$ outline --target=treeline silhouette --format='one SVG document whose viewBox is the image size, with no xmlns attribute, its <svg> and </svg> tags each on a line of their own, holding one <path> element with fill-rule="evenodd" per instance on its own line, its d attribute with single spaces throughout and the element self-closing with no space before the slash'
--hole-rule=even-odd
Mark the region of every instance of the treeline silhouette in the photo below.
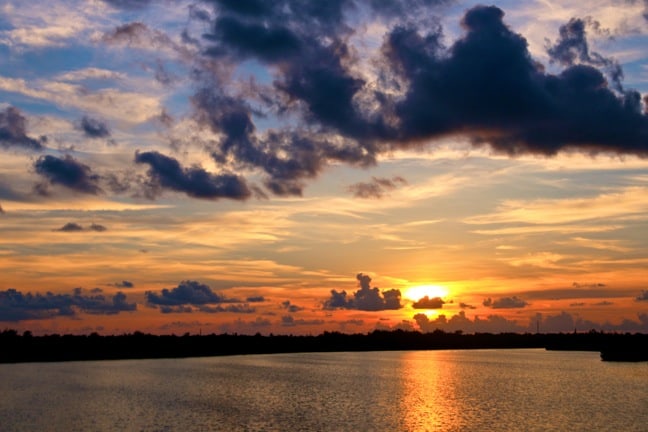
<svg viewBox="0 0 648 432">
<path fill-rule="evenodd" d="M 336 332 L 325 332 L 317 336 L 213 334 L 207 335 L 155 335 L 136 332 L 128 334 L 103 336 L 96 333 L 85 335 L 58 334 L 34 336 L 28 331 L 20 334 L 15 330 L 7 329 L 0 333 L 0 363 L 128 359 L 196 357 L 247 354 L 291 353 L 300 352 L 373 351 L 455 349 L 485 349 L 540 348 L 555 350 L 601 351 L 603 360 L 648 360 L 648 334 L 631 334 L 607 333 L 592 331 L 587 333 L 531 334 L 504 333 L 498 334 L 484 333 L 464 334 L 460 332 L 450 333 L 439 330 L 429 333 L 399 330 L 387 331 L 377 330 L 367 334 L 348 334 Z"/>
</svg>

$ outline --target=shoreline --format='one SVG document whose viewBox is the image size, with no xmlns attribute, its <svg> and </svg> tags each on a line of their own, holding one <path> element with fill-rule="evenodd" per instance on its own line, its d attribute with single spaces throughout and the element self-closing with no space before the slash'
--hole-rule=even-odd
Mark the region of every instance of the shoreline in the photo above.
<svg viewBox="0 0 648 432">
<path fill-rule="evenodd" d="M 213 356 L 310 352 L 400 351 L 407 350 L 539 348 L 550 350 L 575 351 L 597 351 L 602 353 L 602 360 L 625 361 L 623 358 L 648 360 L 648 334 L 639 333 L 627 334 L 591 332 L 587 333 L 529 334 L 503 333 L 499 334 L 481 333 L 471 334 L 436 332 L 424 333 L 398 330 L 390 331 L 376 331 L 366 334 L 324 333 L 316 336 L 215 334 L 205 335 L 154 335 L 138 332 L 123 335 L 103 336 L 97 334 L 85 335 L 56 335 L 34 336 L 27 332 L 21 335 L 11 329 L 0 333 L 0 363 L 50 362 L 73 361 L 141 359 L 206 357 Z"/>
</svg>

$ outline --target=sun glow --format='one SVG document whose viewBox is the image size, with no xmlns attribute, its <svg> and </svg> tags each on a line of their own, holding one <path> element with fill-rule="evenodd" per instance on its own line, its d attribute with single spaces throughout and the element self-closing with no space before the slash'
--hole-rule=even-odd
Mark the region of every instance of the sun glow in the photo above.
<svg viewBox="0 0 648 432">
<path fill-rule="evenodd" d="M 442 298 L 446 297 L 448 294 L 448 290 L 446 287 L 438 285 L 417 285 L 404 290 L 403 298 L 416 302 L 426 296 L 430 299 L 437 297 Z"/>
</svg>

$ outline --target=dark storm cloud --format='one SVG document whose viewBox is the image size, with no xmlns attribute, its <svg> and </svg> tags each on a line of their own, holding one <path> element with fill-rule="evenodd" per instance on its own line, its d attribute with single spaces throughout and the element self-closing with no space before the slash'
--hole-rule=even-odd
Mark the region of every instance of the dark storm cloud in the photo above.
<svg viewBox="0 0 648 432">
<path fill-rule="evenodd" d="M 79 122 L 78 129 L 82 131 L 86 137 L 91 138 L 107 138 L 111 136 L 110 130 L 107 125 L 104 121 L 87 116 L 83 116 Z"/>
<path fill-rule="evenodd" d="M 523 308 L 530 304 L 522 299 L 516 296 L 510 297 L 504 297 L 494 300 L 493 301 L 490 297 L 483 301 L 483 305 L 495 309 L 518 308 Z"/>
<path fill-rule="evenodd" d="M 341 161 L 362 166 L 371 165 L 374 161 L 374 157 L 360 145 L 346 143 L 342 144 L 304 131 L 290 130 L 273 130 L 268 132 L 263 140 L 256 135 L 252 109 L 246 101 L 229 96 L 210 88 L 205 87 L 196 93 L 192 100 L 197 111 L 199 121 L 223 137 L 216 145 L 210 148 L 212 157 L 221 165 L 233 160 L 237 167 L 261 169 L 267 176 L 264 182 L 266 187 L 275 195 L 301 195 L 304 179 L 316 177 L 330 161 Z"/>
<path fill-rule="evenodd" d="M 499 8 L 478 6 L 468 11 L 462 22 L 467 33 L 446 51 L 440 45 L 438 35 L 422 35 L 410 27 L 399 27 L 392 31 L 386 40 L 384 51 L 394 70 L 410 84 L 405 98 L 395 104 L 395 112 L 400 121 L 400 134 L 404 140 L 429 138 L 450 133 L 469 133 L 477 143 L 489 143 L 496 150 L 511 154 L 530 153 L 552 155 L 564 149 L 573 148 L 589 151 L 606 151 L 644 155 L 648 154 L 648 117 L 642 113 L 639 92 L 629 91 L 619 94 L 610 89 L 602 73 L 593 66 L 579 64 L 568 67 L 558 75 L 547 74 L 541 66 L 531 59 L 525 38 L 511 31 L 502 21 L 504 13 Z"/>
<path fill-rule="evenodd" d="M 152 305 L 165 306 L 174 306 L 195 305 L 199 306 L 213 304 L 238 302 L 236 299 L 230 299 L 213 291 L 208 285 L 202 284 L 196 281 L 187 280 L 179 283 L 178 286 L 171 289 L 164 288 L 159 292 L 147 291 L 145 294 L 147 302 Z"/>
<path fill-rule="evenodd" d="M 221 138 L 208 146 L 215 162 L 262 171 L 266 188 L 276 195 L 300 195 L 306 179 L 313 179 L 333 161 L 365 166 L 375 163 L 378 154 L 454 134 L 468 135 L 476 145 L 489 145 L 497 151 L 512 155 L 526 153 L 553 155 L 563 150 L 648 155 L 648 116 L 642 112 L 641 94 L 621 87 L 622 71 L 614 61 L 588 49 L 585 27 L 598 28 L 596 21 L 573 19 L 562 27 L 557 40 L 548 49 L 553 59 L 565 69 L 552 75 L 529 54 L 526 40 L 503 23 L 504 12 L 496 7 L 478 6 L 466 12 L 463 19 L 464 35 L 446 48 L 440 26 L 418 26 L 412 16 L 430 12 L 430 7 L 447 2 L 421 0 L 414 2 L 393 1 L 362 3 L 353 1 L 317 2 L 282 0 L 274 2 L 215 0 L 202 2 L 213 7 L 213 14 L 201 13 L 198 19 L 210 25 L 197 43 L 201 48 L 194 75 L 198 90 L 192 99 L 197 119 Z M 397 14 L 396 23 L 385 36 L 377 69 L 379 80 L 372 82 L 354 72 L 358 59 L 348 40 L 353 31 L 348 14 L 367 7 L 380 15 Z M 228 79 L 213 71 L 217 64 L 237 64 L 251 58 L 272 69 L 273 82 L 255 87 L 255 91 L 233 94 Z M 269 114 L 297 119 L 300 125 L 291 127 L 281 125 L 260 134 L 254 121 Z M 351 186 L 358 196 L 379 196 L 391 186 L 375 182 Z M 126 40 L 147 31 L 141 22 L 117 30 L 113 36 Z M 603 72 L 611 76 L 611 87 Z"/>
<path fill-rule="evenodd" d="M 441 309 L 446 302 L 439 297 L 435 297 L 431 298 L 427 296 L 425 296 L 412 304 L 412 308 L 417 309 Z"/>
<path fill-rule="evenodd" d="M 347 297 L 346 291 L 337 292 L 336 290 L 331 290 L 331 297 L 324 302 L 324 309 L 332 310 L 335 309 L 354 309 L 368 311 L 395 310 L 402 307 L 400 302 L 401 298 L 400 290 L 395 289 L 387 290 L 381 292 L 377 287 L 371 288 L 371 278 L 367 275 L 360 273 L 355 276 L 361 288 L 354 293 L 352 297 Z"/>
<path fill-rule="evenodd" d="M 36 293 L 23 293 L 14 289 L 9 289 L 5 291 L 0 291 L 0 321 L 17 321 L 37 319 L 45 319 L 60 316 L 74 316 L 78 311 L 90 314 L 116 314 L 126 311 L 135 311 L 137 307 L 135 303 L 128 303 L 126 295 L 120 292 L 111 297 L 107 297 L 100 291 L 93 290 L 89 293 L 78 287 L 70 294 L 55 294 L 48 292 L 44 294 Z"/>
<path fill-rule="evenodd" d="M 648 290 L 642 290 L 642 292 L 634 299 L 637 301 L 648 301 Z"/>
<path fill-rule="evenodd" d="M 149 189 L 153 197 L 164 188 L 184 193 L 195 198 L 210 199 L 228 198 L 238 200 L 245 200 L 251 196 L 251 192 L 243 178 L 233 174 L 212 174 L 197 166 L 183 168 L 176 159 L 154 151 L 148 152 L 135 153 L 135 162 L 141 164 L 148 164 Z"/>
<path fill-rule="evenodd" d="M 359 182 L 349 186 L 348 189 L 356 198 L 379 199 L 385 196 L 385 194 L 403 185 L 407 184 L 407 181 L 403 178 L 399 176 L 396 176 L 390 179 L 386 178 L 371 177 L 373 179 L 369 182 Z"/>
<path fill-rule="evenodd" d="M 65 155 L 62 159 L 48 154 L 35 161 L 34 166 L 36 173 L 47 179 L 50 184 L 55 185 L 61 185 L 78 192 L 97 195 L 102 192 L 98 184 L 100 179 L 98 175 L 92 173 L 90 167 L 78 161 L 69 155 Z"/>
<path fill-rule="evenodd" d="M 26 119 L 18 109 L 11 105 L 0 112 L 0 147 L 7 148 L 20 148 L 38 151 L 43 149 L 43 143 L 47 140 L 44 136 L 37 140 L 27 136 L 26 124 Z"/>
</svg>

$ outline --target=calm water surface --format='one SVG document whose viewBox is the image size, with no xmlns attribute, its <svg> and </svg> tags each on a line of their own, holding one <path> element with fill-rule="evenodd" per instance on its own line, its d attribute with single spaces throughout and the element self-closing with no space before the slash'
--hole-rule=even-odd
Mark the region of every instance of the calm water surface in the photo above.
<svg viewBox="0 0 648 432">
<path fill-rule="evenodd" d="M 0 365 L 0 431 L 376 431 L 648 431 L 648 363 L 606 363 L 600 361 L 598 353 L 533 350 L 481 350 L 471 351 L 366 352 L 360 353 L 311 353 L 158 360 L 143 360 Z"/>
</svg>

